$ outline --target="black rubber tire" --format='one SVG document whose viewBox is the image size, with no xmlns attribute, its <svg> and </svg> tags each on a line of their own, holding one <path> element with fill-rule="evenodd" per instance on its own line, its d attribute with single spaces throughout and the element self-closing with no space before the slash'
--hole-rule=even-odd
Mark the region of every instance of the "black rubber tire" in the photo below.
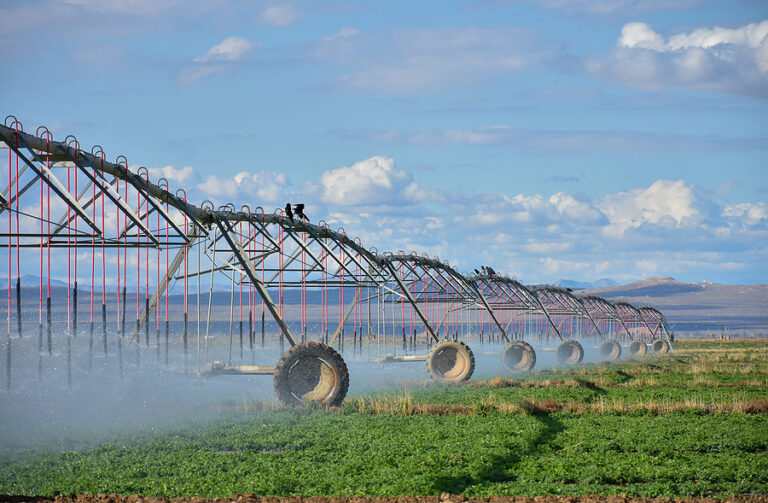
<svg viewBox="0 0 768 503">
<path fill-rule="evenodd" d="M 651 348 L 654 353 L 660 354 L 664 354 L 670 352 L 670 346 L 668 341 L 664 339 L 657 339 L 652 343 Z"/>
<path fill-rule="evenodd" d="M 506 345 L 502 351 L 501 356 L 502 363 L 505 368 L 512 372 L 527 372 L 533 369 L 536 363 L 536 353 L 532 346 L 527 342 L 520 340 L 513 340 Z"/>
<path fill-rule="evenodd" d="M 562 364 L 571 365 L 575 365 L 581 362 L 584 356 L 584 350 L 582 346 L 578 341 L 571 339 L 565 341 L 558 346 L 556 352 L 558 360 Z"/>
<path fill-rule="evenodd" d="M 349 385 L 349 373 L 343 358 L 331 347 L 321 343 L 312 341 L 295 345 L 282 355 L 275 368 L 273 381 L 278 399 L 285 404 L 291 406 L 302 406 L 310 401 L 315 401 L 332 406 L 339 406 L 345 398 Z"/>
<path fill-rule="evenodd" d="M 609 339 L 604 341 L 601 345 L 599 349 L 600 357 L 608 361 L 614 361 L 618 360 L 621 356 L 622 351 L 619 342 L 614 339 Z"/>
<path fill-rule="evenodd" d="M 632 341 L 629 346 L 629 355 L 632 357 L 641 357 L 646 355 L 648 349 L 646 344 L 641 341 Z"/>
<path fill-rule="evenodd" d="M 456 340 L 443 340 L 436 344 L 429 353 L 426 362 L 427 369 L 431 377 L 437 382 L 454 384 L 466 381 L 470 379 L 475 369 L 475 359 L 472 350 L 463 342 Z"/>
</svg>

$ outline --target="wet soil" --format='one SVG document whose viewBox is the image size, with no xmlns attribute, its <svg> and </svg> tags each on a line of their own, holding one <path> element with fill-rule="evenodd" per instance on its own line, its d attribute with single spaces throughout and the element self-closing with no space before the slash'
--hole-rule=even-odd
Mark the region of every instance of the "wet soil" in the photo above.
<svg viewBox="0 0 768 503">
<path fill-rule="evenodd" d="M 650 498 L 619 496 L 603 496 L 599 495 L 581 496 L 500 497 L 478 498 L 466 498 L 460 495 L 451 495 L 415 497 L 411 496 L 366 498 L 362 497 L 304 497 L 260 497 L 248 494 L 238 495 L 228 498 L 202 498 L 198 497 L 176 498 L 167 498 L 145 497 L 138 495 L 118 495 L 110 494 L 82 495 L 58 496 L 52 497 L 36 497 L 0 495 L 0 501 L 12 503 L 34 502 L 39 503 L 215 503 L 231 502 L 236 503 L 768 503 L 768 495 L 743 495 L 721 499 L 705 498 Z"/>
</svg>

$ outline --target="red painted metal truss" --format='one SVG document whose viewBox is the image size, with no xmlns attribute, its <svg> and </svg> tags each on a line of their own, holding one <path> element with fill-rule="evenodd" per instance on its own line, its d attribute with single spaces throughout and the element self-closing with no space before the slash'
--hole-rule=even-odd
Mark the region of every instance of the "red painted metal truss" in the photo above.
<svg viewBox="0 0 768 503">
<path fill-rule="evenodd" d="M 549 286 L 528 286 L 484 268 L 484 273 L 462 274 L 437 257 L 407 253 L 381 253 L 321 221 L 317 224 L 259 207 L 191 203 L 182 189 L 172 192 L 166 179 L 151 180 L 149 169 L 130 166 L 125 156 L 109 161 L 101 146 L 85 151 L 73 135 L 57 142 L 45 127 L 29 135 L 13 117 L 0 126 L 0 139 L 8 151 L 7 172 L 0 197 L 0 234 L 7 257 L 8 333 L 22 330 L 21 287 L 39 288 L 39 323 L 45 321 L 50 338 L 52 324 L 65 324 L 65 333 L 76 333 L 84 315 L 93 329 L 100 303 L 105 349 L 107 331 L 150 343 L 150 333 L 174 323 L 183 324 L 184 349 L 191 334 L 214 330 L 217 323 L 226 323 L 253 347 L 260 325 L 263 343 L 267 324 L 279 333 L 279 341 L 293 346 L 314 337 L 332 345 L 353 331 L 355 339 L 389 334 L 407 341 L 436 342 L 443 338 L 465 339 L 479 335 L 490 341 L 507 342 L 534 334 L 557 337 L 638 338 L 648 340 L 670 337 L 665 318 L 658 310 L 590 296 L 579 297 L 566 289 Z M 66 284 L 65 316 L 52 319 L 52 288 Z M 13 325 L 12 277 L 16 277 L 16 329 Z M 216 309 L 217 294 L 229 304 L 226 316 Z M 40 275 L 36 285 L 20 284 L 24 275 Z M 88 299 L 83 316 L 83 292 Z"/>
</svg>

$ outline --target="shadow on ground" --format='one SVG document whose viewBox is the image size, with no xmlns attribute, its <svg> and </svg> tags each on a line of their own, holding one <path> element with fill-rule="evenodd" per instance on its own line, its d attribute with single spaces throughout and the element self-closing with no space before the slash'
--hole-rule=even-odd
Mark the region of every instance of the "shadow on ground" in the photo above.
<svg viewBox="0 0 768 503">
<path fill-rule="evenodd" d="M 517 479 L 517 467 L 522 460 L 531 456 L 536 456 L 541 448 L 552 443 L 559 433 L 564 430 L 563 424 L 551 416 L 549 412 L 531 401 L 523 400 L 518 404 L 528 415 L 536 420 L 540 426 L 538 433 L 527 441 L 522 448 L 516 443 L 507 445 L 505 454 L 491 456 L 488 465 L 473 475 L 466 474 L 455 476 L 438 475 L 431 484 L 435 491 L 440 493 L 463 494 L 471 487 L 482 483 L 493 482 L 509 482 Z"/>
</svg>

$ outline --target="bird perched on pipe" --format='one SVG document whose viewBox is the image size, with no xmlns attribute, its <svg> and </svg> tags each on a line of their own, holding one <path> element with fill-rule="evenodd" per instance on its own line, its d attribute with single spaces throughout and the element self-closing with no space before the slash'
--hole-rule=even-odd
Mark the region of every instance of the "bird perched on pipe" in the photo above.
<svg viewBox="0 0 768 503">
<path fill-rule="evenodd" d="M 288 218 L 293 222 L 294 221 L 293 217 L 293 213 L 291 209 L 291 204 L 289 203 L 287 203 L 285 207 L 285 213 Z"/>
<path fill-rule="evenodd" d="M 308 217 L 303 213 L 305 206 L 303 203 L 297 203 L 295 204 L 294 205 L 294 211 L 296 216 L 301 220 L 305 220 L 309 221 Z"/>
</svg>

